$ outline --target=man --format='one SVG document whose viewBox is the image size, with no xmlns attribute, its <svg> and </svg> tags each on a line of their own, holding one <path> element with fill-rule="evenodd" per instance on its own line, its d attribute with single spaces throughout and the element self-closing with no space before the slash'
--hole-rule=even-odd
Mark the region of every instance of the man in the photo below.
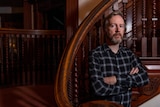
<svg viewBox="0 0 160 107">
<path fill-rule="evenodd" d="M 148 84 L 149 80 L 147 73 L 145 69 L 140 62 L 140 61 L 132 51 L 125 47 L 121 47 L 121 42 L 122 42 L 125 30 L 125 23 L 121 13 L 119 11 L 115 11 L 112 13 L 106 18 L 105 25 L 104 29 L 106 34 L 106 43 L 105 43 L 101 46 L 97 47 L 96 49 L 92 50 L 91 54 L 89 57 L 89 72 L 91 80 L 91 84 L 95 95 L 103 98 L 106 100 L 115 102 L 121 104 L 125 107 L 130 107 L 131 105 L 131 97 L 132 87 L 139 87 Z"/>
</svg>

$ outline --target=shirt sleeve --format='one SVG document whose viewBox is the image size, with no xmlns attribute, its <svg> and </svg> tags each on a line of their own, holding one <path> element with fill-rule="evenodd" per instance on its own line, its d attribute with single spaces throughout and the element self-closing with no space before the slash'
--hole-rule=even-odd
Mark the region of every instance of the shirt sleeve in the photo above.
<svg viewBox="0 0 160 107">
<path fill-rule="evenodd" d="M 92 55 L 90 56 L 89 57 L 89 71 L 91 82 L 92 87 L 95 94 L 99 96 L 104 96 L 113 95 L 117 95 L 122 93 L 126 93 L 128 90 L 128 88 L 120 86 L 121 85 L 109 85 L 105 83 L 104 84 L 103 77 L 104 79 L 103 74 L 100 69 L 100 62 L 98 56 L 94 56 Z"/>
<path fill-rule="evenodd" d="M 133 54 L 132 56 L 131 63 L 133 67 L 138 67 L 139 71 L 139 72 L 133 75 L 128 74 L 126 75 L 119 75 L 118 74 L 117 79 L 122 86 L 125 87 L 132 87 L 130 88 L 135 87 L 140 87 L 145 85 L 149 83 L 149 80 L 146 68 L 143 66 L 139 58 L 137 57 Z M 126 80 L 122 80 L 121 78 L 123 78 L 126 77 Z"/>
</svg>

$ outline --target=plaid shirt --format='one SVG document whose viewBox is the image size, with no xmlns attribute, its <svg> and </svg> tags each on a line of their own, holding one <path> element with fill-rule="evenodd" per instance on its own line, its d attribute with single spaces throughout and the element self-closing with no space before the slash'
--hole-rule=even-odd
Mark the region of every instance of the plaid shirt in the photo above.
<svg viewBox="0 0 160 107">
<path fill-rule="evenodd" d="M 92 87 L 94 92 L 96 96 L 100 96 L 106 99 L 107 100 L 116 102 L 123 105 L 125 107 L 129 107 L 131 106 L 130 101 L 131 103 L 131 92 L 132 92 L 131 88 L 134 87 L 139 87 L 148 84 L 149 81 L 147 73 L 145 69 L 140 62 L 140 61 L 132 51 L 127 48 L 120 46 L 119 50 L 116 54 L 112 52 L 110 48 L 106 45 L 108 44 L 103 44 L 105 45 L 100 46 L 93 50 L 92 51 L 90 56 L 89 57 L 89 72 L 91 80 Z M 112 75 L 116 76 L 117 80 L 117 83 L 114 85 L 109 85 L 105 83 L 104 84 L 103 78 L 109 76 L 114 76 Z M 137 74 L 131 75 L 129 74 L 130 72 L 133 67 L 137 67 L 139 68 L 139 72 Z"/>
</svg>

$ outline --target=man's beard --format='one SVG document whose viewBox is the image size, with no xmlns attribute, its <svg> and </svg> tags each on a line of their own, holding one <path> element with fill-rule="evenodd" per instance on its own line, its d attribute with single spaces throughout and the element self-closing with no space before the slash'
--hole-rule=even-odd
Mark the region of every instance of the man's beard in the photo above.
<svg viewBox="0 0 160 107">
<path fill-rule="evenodd" d="M 112 38 L 110 38 L 112 43 L 115 44 L 119 44 L 123 41 L 121 40 L 123 39 L 121 34 L 119 33 L 115 33 L 117 34 L 114 34 Z M 117 39 L 116 36 L 119 35 L 121 37 Z"/>
</svg>

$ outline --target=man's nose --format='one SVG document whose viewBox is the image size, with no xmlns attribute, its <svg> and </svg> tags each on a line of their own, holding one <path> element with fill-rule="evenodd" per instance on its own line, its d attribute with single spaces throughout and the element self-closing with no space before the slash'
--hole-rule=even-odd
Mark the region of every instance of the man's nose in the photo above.
<svg viewBox="0 0 160 107">
<path fill-rule="evenodd" d="M 121 31 L 118 29 L 120 29 L 117 25 L 116 28 L 116 32 L 117 32 Z"/>
</svg>

